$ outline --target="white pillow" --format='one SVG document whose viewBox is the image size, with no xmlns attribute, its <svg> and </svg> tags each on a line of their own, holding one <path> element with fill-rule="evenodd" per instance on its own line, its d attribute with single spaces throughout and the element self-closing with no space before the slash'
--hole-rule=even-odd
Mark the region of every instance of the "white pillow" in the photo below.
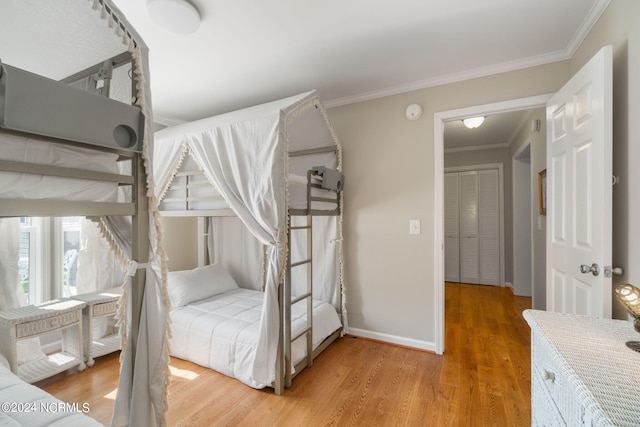
<svg viewBox="0 0 640 427">
<path fill-rule="evenodd" d="M 168 272 L 167 288 L 172 307 L 175 308 L 186 305 L 192 302 L 211 297 L 224 292 L 238 288 L 238 286 L 228 272 L 220 264 L 213 264 L 191 270 Z"/>
</svg>

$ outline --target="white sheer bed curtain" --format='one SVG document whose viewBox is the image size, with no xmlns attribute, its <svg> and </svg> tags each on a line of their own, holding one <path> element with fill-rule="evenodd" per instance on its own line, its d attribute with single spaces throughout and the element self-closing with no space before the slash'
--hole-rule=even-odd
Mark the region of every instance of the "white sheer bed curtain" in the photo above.
<svg viewBox="0 0 640 427">
<path fill-rule="evenodd" d="M 148 47 L 111 0 L 86 0 L 89 13 L 97 13 L 122 41 L 133 57 L 133 74 L 135 81 L 135 104 L 140 106 L 145 117 L 145 124 L 142 157 L 146 174 L 146 185 L 149 202 L 148 219 L 149 223 L 148 236 L 149 249 L 147 262 L 141 265 L 131 258 L 132 246 L 131 224 L 123 217 L 106 217 L 102 219 L 102 230 L 121 261 L 129 266 L 129 273 L 133 275 L 140 267 L 145 269 L 145 283 L 142 301 L 134 306 L 130 286 L 125 287 L 120 307 L 119 315 L 124 326 L 123 334 L 125 339 L 121 356 L 120 378 L 111 426 L 166 426 L 167 386 L 169 380 L 168 317 L 169 301 L 166 289 L 166 256 L 162 247 L 160 218 L 153 190 L 155 186 L 152 171 L 153 141 L 153 118 L 149 80 Z M 137 330 L 131 330 L 131 319 L 139 315 L 139 325 Z"/>
<path fill-rule="evenodd" d="M 265 294 L 255 359 L 253 365 L 253 380 L 267 385 L 274 382 L 279 330 L 278 287 L 284 263 L 286 247 L 285 150 L 284 135 L 280 135 L 280 110 L 248 124 L 237 123 L 157 141 L 163 148 L 155 152 L 155 168 L 158 197 L 168 185 L 181 163 L 183 156 L 189 152 L 204 171 L 205 175 L 218 190 L 230 207 L 259 242 L 266 246 L 265 257 Z"/>
</svg>

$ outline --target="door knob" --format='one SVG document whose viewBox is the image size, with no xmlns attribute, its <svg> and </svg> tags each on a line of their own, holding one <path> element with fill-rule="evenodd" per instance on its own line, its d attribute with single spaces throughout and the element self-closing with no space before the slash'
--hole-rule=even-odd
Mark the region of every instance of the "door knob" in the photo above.
<svg viewBox="0 0 640 427">
<path fill-rule="evenodd" d="M 581 273 L 585 274 L 590 273 L 594 274 L 592 275 L 594 276 L 598 276 L 600 271 L 599 266 L 595 263 L 594 262 L 591 266 L 587 265 L 581 265 L 580 268 Z"/>
</svg>

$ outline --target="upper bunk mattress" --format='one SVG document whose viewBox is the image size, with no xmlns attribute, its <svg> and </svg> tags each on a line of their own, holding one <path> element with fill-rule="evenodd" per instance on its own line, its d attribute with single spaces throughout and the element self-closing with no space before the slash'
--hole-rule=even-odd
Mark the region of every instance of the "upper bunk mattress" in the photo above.
<svg viewBox="0 0 640 427">
<path fill-rule="evenodd" d="M 49 165 L 98 172 L 118 174 L 117 154 L 80 147 L 53 143 L 32 138 L 13 135 L 0 132 L 0 160 L 12 161 L 40 165 Z M 29 173 L 0 172 L 0 199 L 18 199 L 39 200 L 48 199 L 70 201 L 84 201 L 107 202 L 116 201 L 118 192 L 118 183 L 41 175 Z"/>
<path fill-rule="evenodd" d="M 170 314 L 172 325 L 172 337 L 170 341 L 171 355 L 210 368 L 226 375 L 237 379 L 254 388 L 263 388 L 269 385 L 257 382 L 250 376 L 257 343 L 259 324 L 264 296 L 263 292 L 239 288 L 231 290 L 172 310 Z M 341 323 L 335 309 L 329 303 L 313 300 L 313 347 L 315 348 L 334 332 L 342 327 Z M 306 301 L 301 301 L 291 307 L 292 325 L 292 337 L 306 328 Z M 296 363 L 306 356 L 306 340 L 302 338 L 292 342 L 292 360 Z"/>
</svg>

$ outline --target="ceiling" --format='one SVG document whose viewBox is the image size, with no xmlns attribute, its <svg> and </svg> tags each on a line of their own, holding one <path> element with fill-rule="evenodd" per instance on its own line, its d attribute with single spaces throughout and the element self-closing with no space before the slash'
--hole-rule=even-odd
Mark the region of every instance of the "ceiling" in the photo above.
<svg viewBox="0 0 640 427">
<path fill-rule="evenodd" d="M 174 35 L 151 22 L 146 12 L 146 0 L 114 0 L 116 4 L 145 40 L 150 50 L 151 84 L 155 114 L 168 123 L 193 120 L 281 98 L 316 88 L 326 105 L 332 106 L 548 62 L 569 58 L 610 0 L 325 0 L 317 2 L 294 0 L 191 0 L 203 17 L 200 27 L 193 35 Z"/>
<path fill-rule="evenodd" d="M 190 35 L 176 35 L 156 26 L 146 14 L 146 0 L 113 0 L 149 46 L 152 98 L 157 122 L 168 125 L 202 118 L 317 89 L 326 106 L 331 107 L 466 79 L 570 58 L 610 0 L 326 0 L 319 2 L 292 0 L 192 0 L 203 18 L 198 31 Z M 3 0 L 0 18 L 0 60 L 56 79 L 93 64 L 106 53 L 123 49 L 119 41 L 108 40 L 98 49 L 109 30 L 90 20 L 74 18 L 76 9 L 85 14 L 86 0 Z M 522 118 L 515 113 L 502 118 L 502 125 L 492 125 L 497 118 L 491 117 L 473 133 L 475 145 L 505 144 Z M 470 132 L 453 123 L 447 125 L 446 146 L 460 147 L 470 143 L 461 139 Z M 493 128 L 501 133 L 478 137 Z"/>
<path fill-rule="evenodd" d="M 482 125 L 477 128 L 470 129 L 465 126 L 461 120 L 457 120 L 445 122 L 444 127 L 444 143 L 445 153 L 449 152 L 466 151 L 470 149 L 487 148 L 506 148 L 512 143 L 520 130 L 525 126 L 531 126 L 532 116 L 533 110 L 522 110 L 486 116 L 485 120 Z"/>
</svg>

